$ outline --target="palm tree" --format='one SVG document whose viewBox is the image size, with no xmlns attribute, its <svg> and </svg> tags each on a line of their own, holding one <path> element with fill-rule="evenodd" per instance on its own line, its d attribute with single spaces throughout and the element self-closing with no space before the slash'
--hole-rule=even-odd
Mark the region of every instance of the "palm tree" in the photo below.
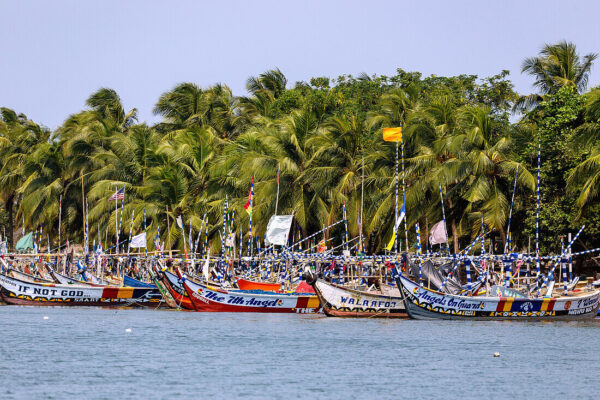
<svg viewBox="0 0 600 400">
<path fill-rule="evenodd" d="M 451 98 L 445 96 L 433 97 L 427 105 L 417 107 L 407 118 L 405 133 L 406 141 L 413 150 L 408 153 L 409 173 L 415 177 L 409 181 L 415 182 L 414 189 L 408 191 L 407 202 L 407 210 L 417 207 L 422 211 L 411 213 L 420 217 L 423 211 L 427 211 L 429 217 L 439 220 L 441 216 L 441 209 L 439 205 L 439 184 L 442 186 L 447 207 L 446 212 L 450 225 L 455 252 L 458 248 L 458 242 L 460 235 L 459 226 L 466 203 L 461 194 L 458 182 L 466 172 L 466 166 L 455 162 L 461 150 L 461 142 L 457 139 L 462 131 L 460 120 L 460 113 Z"/>
<path fill-rule="evenodd" d="M 514 156 L 511 151 L 511 140 L 505 133 L 498 130 L 499 124 L 494 120 L 491 109 L 487 106 L 465 107 L 461 112 L 461 117 L 464 128 L 464 134 L 459 137 L 461 141 L 460 147 L 464 153 L 460 158 L 449 160 L 446 164 L 455 164 L 448 168 L 449 177 L 456 179 L 455 171 L 466 171 L 463 179 L 459 179 L 464 190 L 462 196 L 468 203 L 464 214 L 474 213 L 476 218 L 471 218 L 472 231 L 479 231 L 479 220 L 482 215 L 486 225 L 500 232 L 503 242 L 506 242 L 505 227 L 509 207 L 508 196 L 513 178 L 518 169 L 518 183 L 527 189 L 533 190 L 535 182 L 533 177 L 523 164 L 514 161 Z"/>
<path fill-rule="evenodd" d="M 326 121 L 322 129 L 318 130 L 308 141 L 308 145 L 313 148 L 313 154 L 307 165 L 304 177 L 311 185 L 316 193 L 320 193 L 320 198 L 324 201 L 319 206 L 320 212 L 328 215 L 328 223 L 330 224 L 341 218 L 342 205 L 346 203 L 348 210 L 350 230 L 354 234 L 358 234 L 358 213 L 360 209 L 360 189 L 363 161 L 363 146 L 365 126 L 365 121 L 355 114 L 350 116 L 335 116 Z"/>
<path fill-rule="evenodd" d="M 57 228 L 60 198 L 65 185 L 65 161 L 59 143 L 55 142 L 40 142 L 27 157 L 22 169 L 24 181 L 18 191 L 23 195 L 20 204 L 20 214 L 24 216 L 30 226 L 38 226 L 43 225 L 46 231 Z"/>
<path fill-rule="evenodd" d="M 598 54 L 592 53 L 580 57 L 574 44 L 570 42 L 563 41 L 556 44 L 547 44 L 543 47 L 538 56 L 525 59 L 522 66 L 522 72 L 529 74 L 535 78 L 534 86 L 539 90 L 539 93 L 521 97 L 515 104 L 515 110 L 529 110 L 535 107 L 548 94 L 553 94 L 563 87 L 570 87 L 575 89 L 580 93 L 584 92 L 587 86 L 592 65 Z"/>
<path fill-rule="evenodd" d="M 573 135 L 574 143 L 581 146 L 588 151 L 587 158 L 574 168 L 569 175 L 567 182 L 569 190 L 572 192 L 579 190 L 579 195 L 575 204 L 579 208 L 579 216 L 591 202 L 597 198 L 599 193 L 600 179 L 600 88 L 596 88 L 586 94 L 585 122 L 573 131 Z"/>
<path fill-rule="evenodd" d="M 8 218 L 9 231 L 8 242 L 9 247 L 13 248 L 14 218 L 14 208 L 17 197 L 18 191 L 24 181 L 24 175 L 23 170 L 29 155 L 38 144 L 48 141 L 50 135 L 48 130 L 27 119 L 26 115 L 16 113 L 8 108 L 0 108 L 0 187 L 0 197 L 3 202 Z"/>
<path fill-rule="evenodd" d="M 192 83 L 181 83 L 172 90 L 162 94 L 154 108 L 154 113 L 161 116 L 165 119 L 162 123 L 164 131 L 175 130 L 194 125 L 202 125 L 209 105 L 204 92 L 201 88 Z"/>
<path fill-rule="evenodd" d="M 277 69 L 267 71 L 257 77 L 251 77 L 247 80 L 246 87 L 251 96 L 240 98 L 241 117 L 248 123 L 256 123 L 261 121 L 261 119 L 273 119 L 279 116 L 274 104 L 276 100 L 286 91 L 287 79 L 281 70 Z"/>
</svg>

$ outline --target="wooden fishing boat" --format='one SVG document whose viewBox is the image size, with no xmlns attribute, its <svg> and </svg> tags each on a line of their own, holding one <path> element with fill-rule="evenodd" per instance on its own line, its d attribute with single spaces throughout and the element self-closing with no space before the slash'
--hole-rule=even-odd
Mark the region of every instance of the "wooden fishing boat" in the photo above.
<svg viewBox="0 0 600 400">
<path fill-rule="evenodd" d="M 158 270 L 156 269 L 154 270 L 157 275 L 158 279 L 162 282 L 165 288 L 169 293 L 176 303 L 177 307 L 189 310 L 195 311 L 194 306 L 182 285 L 180 284 L 177 276 L 169 271 L 165 268 Z"/>
<path fill-rule="evenodd" d="M 125 275 L 123 278 L 123 286 L 136 287 L 141 287 L 157 289 L 157 286 L 154 284 L 152 284 L 145 282 L 139 280 Z"/>
<path fill-rule="evenodd" d="M 275 283 L 264 282 L 260 282 L 242 279 L 243 278 L 238 278 L 236 281 L 238 288 L 242 290 L 259 290 L 271 292 L 281 292 L 281 284 Z"/>
<path fill-rule="evenodd" d="M 197 311 L 208 312 L 244 312 L 267 313 L 318 313 L 320 310 L 319 300 L 316 296 L 307 294 L 289 293 L 276 293 L 260 291 L 225 290 L 221 288 L 213 287 L 201 284 L 185 277 L 177 270 L 178 274 L 187 293 Z"/>
<path fill-rule="evenodd" d="M 402 297 L 399 296 L 399 291 L 396 295 L 357 290 L 351 289 L 319 279 L 312 272 L 308 271 L 304 275 L 305 281 L 313 287 L 323 308 L 323 312 L 328 316 L 337 317 L 402 318 L 408 318 Z"/>
<path fill-rule="evenodd" d="M 600 291 L 594 290 L 588 293 L 576 296 L 533 298 L 468 296 L 454 295 L 433 290 L 420 286 L 403 275 L 399 275 L 396 280 L 404 298 L 407 312 L 411 318 L 418 319 L 476 320 L 576 320 L 594 318 L 600 305 Z"/>
<path fill-rule="evenodd" d="M 132 306 L 137 305 L 155 307 L 161 305 L 162 297 L 156 289 L 123 287 L 101 287 L 66 285 L 47 283 L 34 283 L 0 275 L 0 296 L 4 302 L 11 304 L 22 305 L 67 306 Z"/>
<path fill-rule="evenodd" d="M 107 285 L 101 285 L 72 278 L 71 278 L 52 269 L 50 269 L 50 274 L 56 283 L 63 285 L 79 285 L 96 287 L 109 286 Z"/>
<path fill-rule="evenodd" d="M 11 268 L 7 271 L 6 275 L 14 278 L 29 282 L 42 283 L 54 283 L 53 281 L 36 276 L 31 275 Z"/>
<path fill-rule="evenodd" d="M 150 269 L 149 272 L 154 283 L 157 287 L 163 297 L 163 299 L 168 306 L 173 309 L 181 309 L 177 304 L 174 299 L 159 278 L 153 269 Z"/>
</svg>

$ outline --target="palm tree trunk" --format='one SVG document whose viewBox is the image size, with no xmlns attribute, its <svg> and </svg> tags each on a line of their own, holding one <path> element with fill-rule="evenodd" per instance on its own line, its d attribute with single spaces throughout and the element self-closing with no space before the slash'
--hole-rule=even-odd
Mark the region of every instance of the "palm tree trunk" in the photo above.
<svg viewBox="0 0 600 400">
<path fill-rule="evenodd" d="M 456 221 L 453 217 L 451 220 L 451 226 L 453 238 L 454 254 L 457 254 L 458 252 L 458 237 Z"/>
<path fill-rule="evenodd" d="M 7 213 L 8 219 L 8 246 L 9 249 L 13 249 L 14 239 L 14 228 L 13 213 L 14 199 L 14 195 L 10 195 L 5 204 L 5 209 Z"/>
<path fill-rule="evenodd" d="M 499 231 L 502 241 L 503 245 L 502 249 L 506 248 L 506 244 L 507 240 L 506 232 L 504 230 L 503 226 L 501 226 L 499 227 Z M 508 249 L 509 254 L 511 251 L 511 249 Z"/>
</svg>

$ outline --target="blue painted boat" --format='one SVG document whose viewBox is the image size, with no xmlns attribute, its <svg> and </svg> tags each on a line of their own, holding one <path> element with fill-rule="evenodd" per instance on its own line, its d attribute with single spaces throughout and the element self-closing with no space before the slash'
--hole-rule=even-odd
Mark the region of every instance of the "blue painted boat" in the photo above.
<svg viewBox="0 0 600 400">
<path fill-rule="evenodd" d="M 150 288 L 157 289 L 156 285 L 144 282 L 125 275 L 123 279 L 123 286 L 128 287 L 146 288 Z"/>
</svg>

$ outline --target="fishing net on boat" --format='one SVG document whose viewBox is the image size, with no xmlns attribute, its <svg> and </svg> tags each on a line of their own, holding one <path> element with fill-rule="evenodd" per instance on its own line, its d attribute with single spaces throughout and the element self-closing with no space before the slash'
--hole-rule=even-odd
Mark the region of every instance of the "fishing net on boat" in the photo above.
<svg viewBox="0 0 600 400">
<path fill-rule="evenodd" d="M 432 261 L 428 260 L 421 263 L 421 275 L 423 279 L 423 284 L 434 290 L 440 290 L 445 279 L 453 269 L 453 263 L 447 263 L 437 267 Z M 461 284 L 455 274 L 449 279 L 441 290 L 442 292 L 452 294 L 459 294 L 462 290 Z M 419 265 L 409 260 L 411 273 L 415 279 L 419 277 Z"/>
</svg>

